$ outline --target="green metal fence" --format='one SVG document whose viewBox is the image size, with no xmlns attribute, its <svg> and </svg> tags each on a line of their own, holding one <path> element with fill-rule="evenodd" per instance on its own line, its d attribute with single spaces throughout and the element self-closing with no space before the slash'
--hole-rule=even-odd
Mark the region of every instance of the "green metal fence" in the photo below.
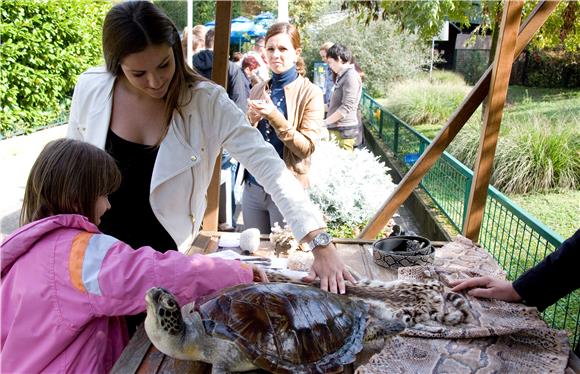
<svg viewBox="0 0 580 374">
<path fill-rule="evenodd" d="M 554 251 L 563 241 L 561 237 L 527 213 L 495 188 L 490 185 L 479 239 L 481 245 L 489 251 L 507 273 L 508 279 L 513 280 L 540 261 L 548 254 Z M 472 171 L 445 151 L 440 158 L 422 180 L 420 186 L 432 199 L 439 209 L 459 232 L 463 231 L 473 175 Z M 365 121 L 378 135 L 399 162 L 400 166 L 406 173 L 430 143 L 429 139 L 422 135 L 384 108 L 367 94 L 363 93 L 361 107 Z M 579 345 L 580 331 L 580 289 L 559 301 L 543 313 L 544 320 L 553 327 L 568 330 L 572 347 Z"/>
</svg>

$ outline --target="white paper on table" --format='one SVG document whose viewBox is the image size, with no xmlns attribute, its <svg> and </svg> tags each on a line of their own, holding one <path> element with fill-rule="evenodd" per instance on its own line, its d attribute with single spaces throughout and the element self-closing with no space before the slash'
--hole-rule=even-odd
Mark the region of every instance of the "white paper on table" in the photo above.
<svg viewBox="0 0 580 374">
<path fill-rule="evenodd" d="M 301 271 L 297 271 L 288 269 L 288 258 L 270 258 L 271 262 L 269 266 L 259 265 L 268 270 L 274 271 L 279 273 L 294 280 L 300 280 L 304 277 L 308 275 L 308 272 Z M 260 256 L 252 256 L 242 255 L 232 250 L 224 250 L 205 255 L 206 256 L 225 259 L 230 260 L 238 260 L 242 261 L 246 260 L 259 259 L 264 258 Z"/>
<path fill-rule="evenodd" d="M 249 256 L 243 256 L 236 252 L 232 250 L 222 250 L 224 251 L 219 251 L 208 254 L 206 254 L 206 256 L 219 258 L 231 260 L 238 260 L 242 257 L 251 257 Z"/>
<path fill-rule="evenodd" d="M 218 241 L 218 246 L 221 247 L 226 248 L 239 247 L 240 243 L 240 233 L 222 233 Z"/>
</svg>

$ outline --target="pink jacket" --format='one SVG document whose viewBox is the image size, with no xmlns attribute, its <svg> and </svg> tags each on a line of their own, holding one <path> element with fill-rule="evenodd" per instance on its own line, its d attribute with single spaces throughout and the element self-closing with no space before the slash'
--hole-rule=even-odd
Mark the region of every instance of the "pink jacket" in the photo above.
<svg viewBox="0 0 580 374">
<path fill-rule="evenodd" d="M 136 250 L 112 237 L 99 232 L 97 227 L 84 217 L 77 215 L 59 215 L 40 220 L 24 226 L 8 237 L 0 247 L 1 261 L 1 371 L 9 373 L 64 372 L 91 373 L 104 373 L 110 370 L 126 344 L 127 340 L 123 319 L 117 316 L 136 314 L 145 310 L 145 293 L 150 287 L 159 286 L 174 292 L 181 304 L 228 286 L 250 282 L 252 278 L 251 268 L 239 262 L 208 258 L 202 255 L 186 256 L 176 251 L 170 251 L 164 254 L 147 247 Z"/>
</svg>

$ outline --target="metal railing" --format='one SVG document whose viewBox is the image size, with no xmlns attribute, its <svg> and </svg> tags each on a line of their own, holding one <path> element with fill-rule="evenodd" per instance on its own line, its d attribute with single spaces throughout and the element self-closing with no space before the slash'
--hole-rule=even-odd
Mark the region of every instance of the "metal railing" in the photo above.
<svg viewBox="0 0 580 374">
<path fill-rule="evenodd" d="M 495 188 L 490 185 L 479 239 L 481 245 L 496 259 L 501 267 L 506 271 L 508 279 L 514 280 L 560 246 L 564 239 L 530 215 Z M 445 151 L 440 158 L 422 180 L 420 186 L 432 200 L 440 211 L 459 232 L 463 231 L 473 175 L 472 171 Z M 360 106 L 366 122 L 376 133 L 393 154 L 403 172 L 407 172 L 427 147 L 431 141 L 384 108 L 366 93 L 363 93 Z M 577 290 L 543 312 L 543 319 L 552 327 L 568 330 L 573 348 L 579 344 L 580 334 L 580 290 Z"/>
</svg>

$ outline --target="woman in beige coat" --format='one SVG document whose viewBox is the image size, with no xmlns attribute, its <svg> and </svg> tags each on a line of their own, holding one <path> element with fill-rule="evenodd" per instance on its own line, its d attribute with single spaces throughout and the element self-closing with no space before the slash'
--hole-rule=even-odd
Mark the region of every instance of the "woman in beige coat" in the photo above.
<svg viewBox="0 0 580 374">
<path fill-rule="evenodd" d="M 265 140 L 272 145 L 287 167 L 305 188 L 309 186 L 308 176 L 311 155 L 319 138 L 324 114 L 323 96 L 319 88 L 298 73 L 296 64 L 300 56 L 300 36 L 297 29 L 292 25 L 283 22 L 272 25 L 266 34 L 266 57 L 273 74 L 270 80 L 257 84 L 250 92 L 248 115 L 251 124 L 258 128 Z M 282 226 L 284 218 L 270 197 L 251 174 L 246 173 L 242 206 L 245 226 L 258 228 L 263 233 L 268 233 L 276 221 Z"/>
</svg>

